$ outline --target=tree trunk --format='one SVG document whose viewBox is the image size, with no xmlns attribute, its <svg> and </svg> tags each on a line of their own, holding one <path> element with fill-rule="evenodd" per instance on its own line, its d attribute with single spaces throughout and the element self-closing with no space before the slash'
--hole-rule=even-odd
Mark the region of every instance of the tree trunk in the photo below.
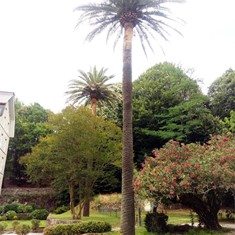
<svg viewBox="0 0 235 235">
<path fill-rule="evenodd" d="M 208 197 L 205 199 L 201 199 L 203 198 L 193 194 L 186 194 L 181 197 L 181 203 L 192 209 L 195 213 L 196 212 L 199 217 L 199 221 L 203 224 L 204 224 L 207 229 L 216 230 L 220 229 L 221 227 L 218 220 L 218 216 L 217 215 L 220 208 L 220 202 L 216 199 L 215 195 L 209 194 L 211 195 L 205 195 Z"/>
<path fill-rule="evenodd" d="M 89 174 L 87 178 L 86 176 L 85 191 L 84 205 L 83 210 L 83 216 L 88 217 L 90 216 L 90 208 L 91 186 L 90 178 Z M 97 99 L 92 97 L 91 99 L 91 103 L 92 113 L 95 117 L 96 115 L 96 113 Z M 88 161 L 88 165 L 87 166 L 88 172 L 92 171 L 93 163 L 93 159 L 89 159 Z"/>
<path fill-rule="evenodd" d="M 121 214 L 121 233 L 124 235 L 135 235 L 135 211 L 134 202 L 133 179 L 133 142 L 132 119 L 132 49 L 133 27 L 133 23 L 125 23 L 124 30 L 123 55 L 123 79 L 122 83 L 123 101 L 123 145 L 122 168 L 122 191 Z"/>
<path fill-rule="evenodd" d="M 88 217 L 90 216 L 90 206 L 91 190 L 92 185 L 91 180 L 91 176 L 90 172 L 92 171 L 93 165 L 93 159 L 88 159 L 87 168 L 88 172 L 85 180 L 85 184 L 84 199 L 83 216 Z"/>
<path fill-rule="evenodd" d="M 73 220 L 74 219 L 76 218 L 75 212 L 74 199 L 74 182 L 72 179 L 69 183 L 69 187 L 70 201 L 70 209 Z"/>
<path fill-rule="evenodd" d="M 95 117 L 96 115 L 96 111 L 97 103 L 97 99 L 93 97 L 92 99 L 91 97 L 91 103 L 92 113 Z"/>
<path fill-rule="evenodd" d="M 84 218 L 85 217 L 89 217 L 90 213 L 90 200 L 89 196 L 85 196 L 84 202 L 83 213 Z"/>
</svg>

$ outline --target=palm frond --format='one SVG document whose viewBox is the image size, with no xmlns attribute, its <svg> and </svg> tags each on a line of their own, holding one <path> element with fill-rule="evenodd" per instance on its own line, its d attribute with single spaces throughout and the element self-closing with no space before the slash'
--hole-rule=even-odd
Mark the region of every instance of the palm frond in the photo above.
<svg viewBox="0 0 235 235">
<path fill-rule="evenodd" d="M 174 16 L 170 10 L 166 5 L 168 3 L 184 3 L 186 0 L 107 0 L 102 3 L 96 4 L 89 4 L 80 6 L 74 9 L 76 11 L 81 11 L 82 13 L 78 21 L 77 26 L 86 21 L 93 27 L 93 31 L 89 32 L 86 38 L 88 41 L 93 40 L 95 36 L 101 33 L 106 30 L 107 33 L 106 42 L 108 42 L 109 38 L 115 34 L 116 38 L 114 42 L 114 49 L 120 37 L 123 35 L 123 19 L 125 22 L 125 13 L 129 12 L 133 13 L 136 18 L 134 21 L 134 29 L 135 35 L 138 35 L 144 52 L 147 57 L 146 46 L 153 51 L 150 41 L 149 36 L 155 39 L 154 34 L 155 33 L 165 40 L 169 40 L 168 39 L 170 35 L 169 31 L 173 31 L 181 35 L 182 35 L 179 30 L 172 26 L 171 23 L 184 23 L 182 20 Z M 134 20 L 127 17 L 126 20 Z"/>
<path fill-rule="evenodd" d="M 110 103 L 121 98 L 120 94 L 119 85 L 111 83 L 107 83 L 115 76 L 113 75 L 106 75 L 107 71 L 107 68 L 101 68 L 99 71 L 95 66 L 89 70 L 91 71 L 86 72 L 78 69 L 79 74 L 78 79 L 74 79 L 69 82 L 68 89 L 65 93 L 68 97 L 66 102 L 75 105 L 79 105 L 84 102 L 87 104 L 91 102 L 92 97 L 95 97 L 99 103 L 103 103 L 107 102 Z"/>
</svg>

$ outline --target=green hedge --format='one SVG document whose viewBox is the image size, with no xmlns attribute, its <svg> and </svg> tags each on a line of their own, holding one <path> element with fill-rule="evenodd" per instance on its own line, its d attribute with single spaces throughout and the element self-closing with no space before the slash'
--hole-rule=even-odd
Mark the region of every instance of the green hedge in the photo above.
<svg viewBox="0 0 235 235">
<path fill-rule="evenodd" d="M 46 220 L 49 214 L 49 212 L 45 209 L 37 209 L 35 210 L 30 213 L 30 217 L 31 219 Z"/>
<path fill-rule="evenodd" d="M 75 224 L 61 224 L 50 226 L 45 228 L 43 232 L 44 235 L 59 235 L 63 234 L 70 235 L 75 235 L 87 233 L 100 233 L 107 232 L 111 231 L 111 226 L 109 223 L 101 221 L 89 221 L 87 222 L 83 222 Z"/>
</svg>

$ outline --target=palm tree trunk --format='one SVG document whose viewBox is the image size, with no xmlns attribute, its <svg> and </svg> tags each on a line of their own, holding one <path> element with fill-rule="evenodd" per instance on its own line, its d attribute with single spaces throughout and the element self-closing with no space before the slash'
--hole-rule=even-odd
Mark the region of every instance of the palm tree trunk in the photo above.
<svg viewBox="0 0 235 235">
<path fill-rule="evenodd" d="M 96 111 L 97 103 L 97 99 L 96 98 L 92 98 L 91 101 L 92 114 L 95 116 L 96 116 Z"/>
<path fill-rule="evenodd" d="M 91 187 L 91 180 L 89 175 L 86 177 L 85 190 L 84 206 L 83 211 L 83 216 L 88 217 L 90 216 L 90 209 Z M 95 116 L 96 116 L 96 112 L 97 100 L 96 98 L 92 98 L 91 101 L 92 114 Z M 89 174 L 92 170 L 93 166 L 93 159 L 89 159 L 88 162 L 87 167 Z"/>
<path fill-rule="evenodd" d="M 121 215 L 121 233 L 124 235 L 135 235 L 135 211 L 134 202 L 133 179 L 133 142 L 132 119 L 132 49 L 133 27 L 133 23 L 126 23 L 124 27 L 124 32 L 123 55 L 123 79 L 122 83 L 123 99 L 123 145 L 122 168 L 122 192 Z"/>
</svg>

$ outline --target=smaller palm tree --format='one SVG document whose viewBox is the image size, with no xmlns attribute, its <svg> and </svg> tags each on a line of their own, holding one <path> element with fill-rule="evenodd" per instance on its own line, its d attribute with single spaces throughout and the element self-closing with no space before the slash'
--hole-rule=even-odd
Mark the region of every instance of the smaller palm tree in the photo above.
<svg viewBox="0 0 235 235">
<path fill-rule="evenodd" d="M 120 99 L 120 92 L 118 92 L 119 88 L 119 84 L 115 84 L 107 83 L 110 79 L 114 78 L 114 75 L 106 76 L 107 69 L 102 68 L 98 71 L 95 65 L 89 72 L 85 72 L 79 69 L 79 79 L 75 79 L 71 80 L 69 86 L 69 90 L 65 94 L 69 96 L 67 102 L 78 105 L 85 101 L 85 105 L 91 104 L 92 112 L 96 116 L 97 102 L 100 106 L 104 104 L 112 105 L 114 100 Z"/>
</svg>

